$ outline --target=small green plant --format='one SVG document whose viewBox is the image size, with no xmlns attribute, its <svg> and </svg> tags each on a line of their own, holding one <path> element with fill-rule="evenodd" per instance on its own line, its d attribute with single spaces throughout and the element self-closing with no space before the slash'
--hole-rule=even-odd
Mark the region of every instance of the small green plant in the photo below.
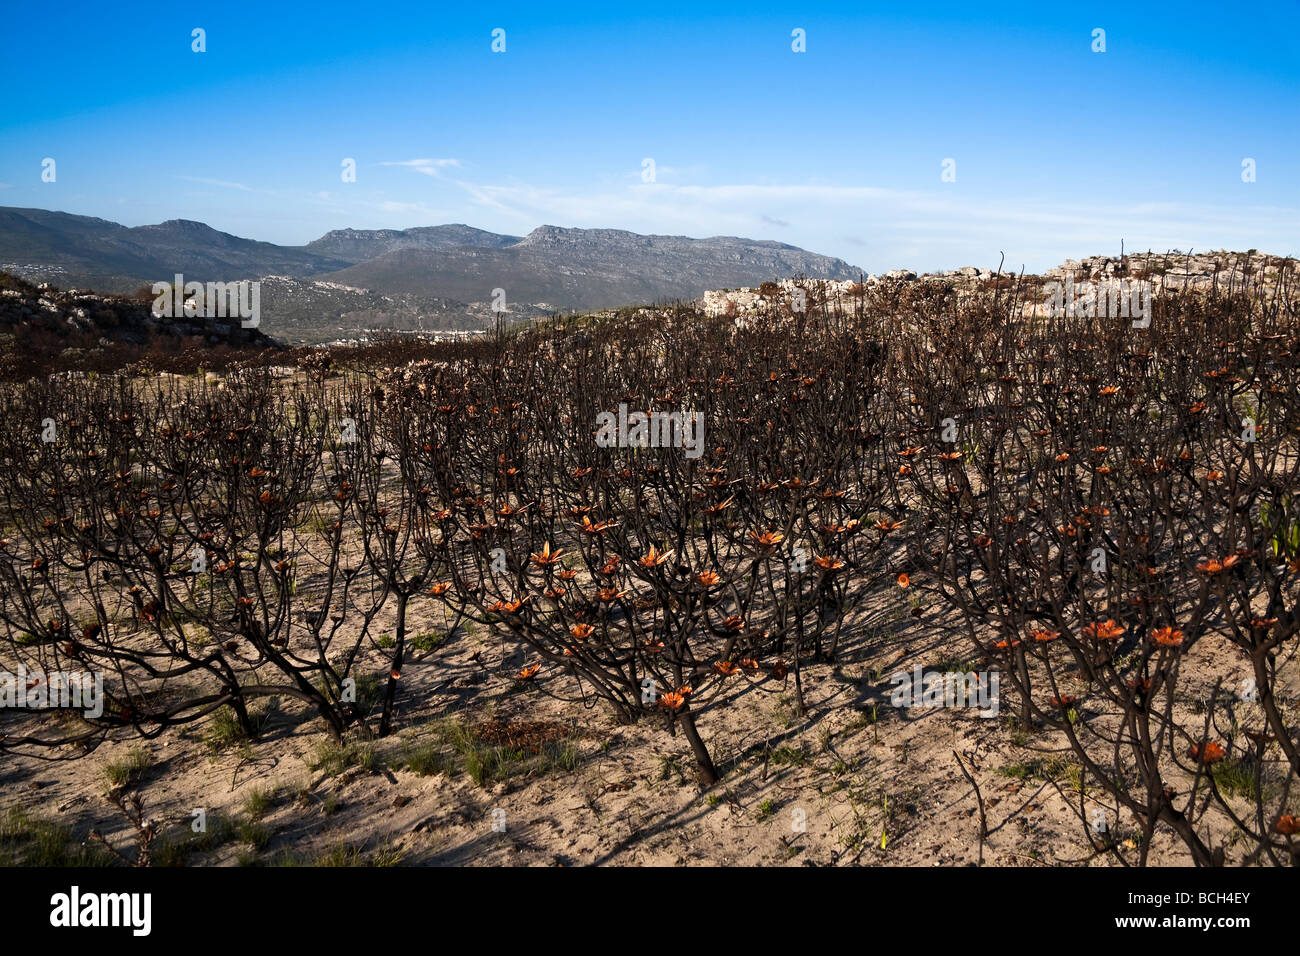
<svg viewBox="0 0 1300 956">
<path fill-rule="evenodd" d="M 94 844 L 78 845 L 71 830 L 66 827 L 30 816 L 26 811 L 18 807 L 11 807 L 0 819 L 0 865 L 33 867 L 74 866 L 83 867 L 112 865 L 115 861 L 109 850 Z"/>
<path fill-rule="evenodd" d="M 787 746 L 783 746 L 776 749 L 770 756 L 770 763 L 777 766 L 803 766 L 809 759 L 801 748 L 794 748 Z"/>
<path fill-rule="evenodd" d="M 775 810 L 776 805 L 774 800 L 770 798 L 766 798 L 759 803 L 756 814 L 758 820 L 764 820 L 770 817 Z"/>
<path fill-rule="evenodd" d="M 104 772 L 108 782 L 112 788 L 123 787 L 137 782 L 152 763 L 152 757 L 143 747 L 135 746 L 121 759 L 110 761 L 104 766 Z"/>
<path fill-rule="evenodd" d="M 238 833 L 241 841 L 257 850 L 262 850 L 269 842 L 272 833 L 267 826 L 259 821 L 245 819 L 238 824 Z"/>
<path fill-rule="evenodd" d="M 431 776 L 442 772 L 447 769 L 445 760 L 437 748 L 431 744 L 427 743 L 405 751 L 401 765 L 402 768 L 421 776 Z"/>
<path fill-rule="evenodd" d="M 267 786 L 263 787 L 253 787 L 245 796 L 243 802 L 243 809 L 251 820 L 260 820 L 274 805 L 276 797 L 276 791 L 274 787 Z"/>
<path fill-rule="evenodd" d="M 372 770 L 375 764 L 375 754 L 372 746 L 354 741 L 341 744 L 333 739 L 324 741 L 317 745 L 307 762 L 310 770 L 323 772 L 326 776 L 337 776 L 352 767 L 359 767 L 365 770 Z"/>
<path fill-rule="evenodd" d="M 435 649 L 441 645 L 445 639 L 445 636 L 435 631 L 430 631 L 415 637 L 412 641 L 413 648 L 422 652 L 429 652 Z"/>
<path fill-rule="evenodd" d="M 234 709 L 228 706 L 223 706 L 213 713 L 210 719 L 204 739 L 209 751 L 214 755 L 248 742 L 250 737 L 241 726 Z M 249 711 L 249 721 L 252 727 L 254 737 L 260 736 L 271 714 L 270 708 Z"/>
</svg>

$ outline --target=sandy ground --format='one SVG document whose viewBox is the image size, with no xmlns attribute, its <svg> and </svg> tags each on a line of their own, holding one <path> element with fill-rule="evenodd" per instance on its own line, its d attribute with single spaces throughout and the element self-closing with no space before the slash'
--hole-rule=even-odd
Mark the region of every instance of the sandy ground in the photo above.
<svg viewBox="0 0 1300 956">
<path fill-rule="evenodd" d="M 111 741 L 75 761 L 6 756 L 0 776 L 0 804 L 68 829 L 75 844 L 96 828 L 119 853 L 135 858 L 135 828 L 109 800 L 107 768 L 143 747 L 148 765 L 127 783 L 156 829 L 153 862 L 188 865 L 282 863 L 534 865 L 977 865 L 1062 865 L 1116 865 L 1106 857 L 1092 858 L 1063 739 L 1017 731 L 1005 693 L 1001 716 L 985 720 L 974 709 L 895 708 L 889 703 L 890 674 L 955 658 L 966 648 L 928 609 L 919 620 L 880 601 L 876 611 L 859 619 L 838 665 L 814 664 L 804 670 L 808 715 L 796 717 L 792 679 L 730 677 L 728 706 L 705 709 L 698 722 L 723 779 L 706 792 L 697 785 L 688 744 L 659 716 L 622 726 L 605 707 L 556 700 L 542 691 L 573 691 L 572 677 L 534 686 L 514 681 L 522 650 L 503 645 L 482 628 L 460 631 L 404 671 L 397 730 L 385 739 L 352 742 L 350 761 L 331 748 L 323 722 L 285 706 L 273 708 L 261 741 L 212 749 L 210 721 L 149 741 Z M 1245 669 L 1234 651 L 1203 641 L 1185 667 L 1223 674 Z M 1152 864 L 1189 862 L 1171 838 L 1156 838 Z M 959 752 L 985 799 L 988 833 L 981 848 L 976 793 L 958 767 Z M 1109 813 L 1112 838 L 1122 842 L 1133 825 Z M 193 833 L 194 810 L 206 812 L 207 834 Z M 31 714 L 9 714 L 5 721 L 32 721 Z"/>
</svg>

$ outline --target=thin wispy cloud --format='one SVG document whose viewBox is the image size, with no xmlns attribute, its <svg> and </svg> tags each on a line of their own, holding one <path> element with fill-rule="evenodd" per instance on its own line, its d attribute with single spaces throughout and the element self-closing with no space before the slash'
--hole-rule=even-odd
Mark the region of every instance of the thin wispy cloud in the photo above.
<svg viewBox="0 0 1300 956">
<path fill-rule="evenodd" d="M 442 169 L 461 166 L 460 160 L 452 158 L 422 158 L 402 161 L 390 161 L 382 162 L 378 165 L 387 166 L 407 167 L 415 172 L 435 178 L 440 178 Z"/>
<path fill-rule="evenodd" d="M 207 185 L 250 192 L 253 191 L 251 187 L 242 183 L 209 178 L 183 175 L 176 177 L 182 180 Z"/>
</svg>

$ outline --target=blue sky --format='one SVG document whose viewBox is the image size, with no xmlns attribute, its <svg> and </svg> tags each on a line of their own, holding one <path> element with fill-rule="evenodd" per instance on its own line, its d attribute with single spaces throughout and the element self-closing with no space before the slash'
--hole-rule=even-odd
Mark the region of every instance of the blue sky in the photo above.
<svg viewBox="0 0 1300 956">
<path fill-rule="evenodd" d="M 137 225 L 184 217 L 250 238 L 300 245 L 334 228 L 403 228 L 454 221 L 520 235 L 543 223 L 689 235 L 739 235 L 793 243 L 876 271 L 901 266 L 927 269 L 971 264 L 1046 267 L 1068 257 L 1152 248 L 1252 248 L 1300 254 L 1300 4 L 918 4 L 674 4 L 475 4 L 318 2 L 311 4 L 11 4 L 0 40 L 0 205 L 51 208 Z M 341 161 L 356 159 L 357 182 L 341 182 Z M 45 157 L 56 159 L 56 182 L 40 181 Z M 206 53 L 190 50 L 195 27 L 206 30 Z M 494 28 L 506 30 L 506 52 L 491 52 Z M 806 31 L 806 53 L 790 49 L 795 28 Z M 1245 158 L 1256 161 L 1256 182 L 1241 181 Z M 943 160 L 955 160 L 955 182 L 941 182 Z M 1095 28 L 1105 29 L 1105 53 L 1091 51 Z M 655 182 L 642 181 L 645 158 L 655 161 Z"/>
</svg>

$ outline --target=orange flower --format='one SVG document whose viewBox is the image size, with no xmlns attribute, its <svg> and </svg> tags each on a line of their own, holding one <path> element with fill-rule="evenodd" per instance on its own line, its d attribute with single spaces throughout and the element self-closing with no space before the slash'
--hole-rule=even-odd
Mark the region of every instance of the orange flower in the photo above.
<svg viewBox="0 0 1300 956">
<path fill-rule="evenodd" d="M 898 474 L 901 476 L 906 476 L 912 474 L 913 469 L 909 465 L 900 466 Z"/>
<path fill-rule="evenodd" d="M 539 673 L 541 663 L 523 667 L 515 676 L 518 681 L 528 681 L 533 679 Z"/>
<path fill-rule="evenodd" d="M 1284 814 L 1279 817 L 1274 826 L 1275 831 L 1281 834 L 1290 836 L 1300 833 L 1300 819 L 1294 815 Z"/>
<path fill-rule="evenodd" d="M 773 548 L 783 540 L 784 536 L 783 534 L 771 531 L 766 531 L 761 534 L 754 532 L 750 532 L 750 537 L 760 548 L 767 549 Z"/>
<path fill-rule="evenodd" d="M 989 546 L 993 540 L 988 535 L 980 534 L 974 538 L 974 544 L 978 547 L 983 548 Z"/>
<path fill-rule="evenodd" d="M 1042 629 L 1031 631 L 1031 637 L 1035 642 L 1045 643 L 1055 640 L 1061 636 L 1059 632 Z"/>
<path fill-rule="evenodd" d="M 1206 766 L 1222 761 L 1226 755 L 1226 751 L 1222 745 L 1216 742 L 1211 741 L 1198 745 L 1194 745 L 1188 750 L 1188 755 L 1199 763 Z"/>
<path fill-rule="evenodd" d="M 753 672 L 759 670 L 759 665 L 757 661 L 752 658 L 743 658 L 739 661 L 741 667 L 745 670 Z"/>
<path fill-rule="evenodd" d="M 716 572 L 707 570 L 697 574 L 695 577 L 697 582 L 705 587 L 711 587 L 719 583 L 720 577 Z"/>
<path fill-rule="evenodd" d="M 998 650 L 1008 650 L 1021 644 L 1021 640 L 1012 640 L 1005 638 L 994 642 L 991 646 L 992 648 Z"/>
<path fill-rule="evenodd" d="M 814 563 L 826 573 L 833 573 L 843 568 L 846 564 L 843 560 L 830 556 L 814 557 Z"/>
<path fill-rule="evenodd" d="M 784 678 L 788 672 L 787 666 L 784 661 L 779 661 L 769 669 L 769 674 L 774 678 L 779 680 Z"/>
<path fill-rule="evenodd" d="M 734 631 L 738 631 L 744 628 L 745 624 L 744 618 L 739 615 L 733 615 L 725 618 L 722 622 L 723 626 L 729 630 Z"/>
<path fill-rule="evenodd" d="M 603 603 L 611 603 L 624 596 L 625 592 L 620 591 L 612 587 L 607 587 L 600 590 L 597 595 L 599 600 Z"/>
<path fill-rule="evenodd" d="M 1151 637 L 1157 644 L 1167 647 L 1176 647 L 1181 645 L 1184 639 L 1184 635 L 1182 631 L 1168 626 L 1154 629 L 1151 633 Z"/>
<path fill-rule="evenodd" d="M 580 623 L 569 626 L 571 635 L 580 640 L 584 640 L 594 632 L 594 628 L 591 624 Z"/>
<path fill-rule="evenodd" d="M 903 522 L 894 520 L 884 519 L 880 519 L 874 525 L 882 531 L 887 533 L 902 526 Z"/>
<path fill-rule="evenodd" d="M 669 691 L 661 695 L 658 700 L 658 706 L 663 709 L 671 711 L 679 710 L 685 703 L 685 695 L 681 693 Z"/>
<path fill-rule="evenodd" d="M 737 664 L 729 660 L 723 661 L 715 661 L 713 666 L 715 671 L 724 677 L 733 675 L 739 672 L 739 668 Z"/>
<path fill-rule="evenodd" d="M 541 568 L 551 566 L 557 563 L 563 553 L 563 549 L 558 549 L 552 552 L 549 542 L 545 542 L 543 551 L 532 555 L 531 559 L 534 564 Z"/>
<path fill-rule="evenodd" d="M 1240 555 L 1234 554 L 1221 559 L 1208 559 L 1197 564 L 1197 570 L 1205 574 L 1214 575 L 1218 574 L 1234 566 L 1240 560 Z"/>
<path fill-rule="evenodd" d="M 1110 618 L 1103 622 L 1095 622 L 1083 628 L 1083 635 L 1098 641 L 1116 641 L 1127 629 Z"/>
<path fill-rule="evenodd" d="M 896 581 L 897 585 L 902 588 L 906 588 L 910 586 L 910 579 L 907 573 L 903 572 L 898 574 Z"/>
<path fill-rule="evenodd" d="M 1057 709 L 1068 709 L 1079 701 L 1077 696 L 1067 694 L 1051 698 L 1050 704 Z"/>
<path fill-rule="evenodd" d="M 438 596 L 447 592 L 451 586 L 451 582 L 440 582 L 435 584 L 428 590 L 427 594 L 434 596 Z"/>
<path fill-rule="evenodd" d="M 641 566 L 648 569 L 659 566 L 666 562 L 673 553 L 673 551 L 660 553 L 652 543 L 648 553 L 640 558 L 638 562 Z"/>
</svg>

